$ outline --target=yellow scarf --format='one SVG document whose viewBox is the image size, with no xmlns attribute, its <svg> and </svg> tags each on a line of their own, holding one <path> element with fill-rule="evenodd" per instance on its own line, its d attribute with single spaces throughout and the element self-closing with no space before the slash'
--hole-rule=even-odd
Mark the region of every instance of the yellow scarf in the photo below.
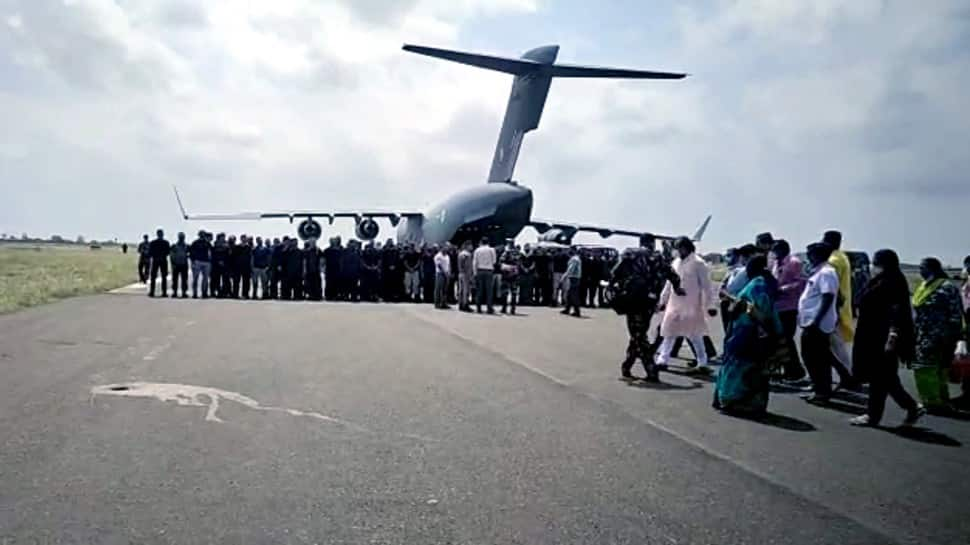
<svg viewBox="0 0 970 545">
<path fill-rule="evenodd" d="M 915 290 L 913 295 L 912 302 L 914 307 L 919 307 L 926 303 L 927 299 L 945 282 L 946 278 L 939 278 L 929 282 L 923 281 Z"/>
</svg>

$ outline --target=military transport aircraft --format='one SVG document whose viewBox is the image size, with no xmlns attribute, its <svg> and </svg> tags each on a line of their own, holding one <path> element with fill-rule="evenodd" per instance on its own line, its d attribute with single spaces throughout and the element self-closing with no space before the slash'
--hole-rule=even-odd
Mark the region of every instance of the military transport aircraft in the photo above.
<svg viewBox="0 0 970 545">
<path fill-rule="evenodd" d="M 470 53 L 415 45 L 403 45 L 405 51 L 514 75 L 512 88 L 487 182 L 461 191 L 425 212 L 360 210 L 350 211 L 297 210 L 276 212 L 254 212 L 235 214 L 187 214 L 176 188 L 176 197 L 185 220 L 256 220 L 273 218 L 302 219 L 297 232 L 302 239 L 320 238 L 323 230 L 315 218 L 325 218 L 331 225 L 335 218 L 352 218 L 356 223 L 356 236 L 363 240 L 372 240 L 379 235 L 379 227 L 374 218 L 386 218 L 397 230 L 397 242 L 438 244 L 448 242 L 459 244 L 467 240 L 477 241 L 485 236 L 496 245 L 515 237 L 528 225 L 540 232 L 539 241 L 570 244 L 577 231 L 594 232 L 605 238 L 615 235 L 639 236 L 644 232 L 568 222 L 532 219 L 533 194 L 531 190 L 518 184 L 512 177 L 524 134 L 537 128 L 552 80 L 556 77 L 577 78 L 683 79 L 687 74 L 559 64 L 555 64 L 560 46 L 554 45 L 535 48 L 518 58 L 512 58 Z M 710 220 L 709 216 L 693 236 L 699 241 Z M 655 235 L 660 240 L 674 237 Z"/>
</svg>

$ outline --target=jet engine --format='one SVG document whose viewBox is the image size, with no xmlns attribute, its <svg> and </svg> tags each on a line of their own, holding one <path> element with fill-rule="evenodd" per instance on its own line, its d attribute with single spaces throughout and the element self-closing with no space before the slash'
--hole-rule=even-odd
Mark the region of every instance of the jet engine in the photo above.
<svg viewBox="0 0 970 545">
<path fill-rule="evenodd" d="M 570 245 L 575 234 L 575 230 L 570 229 L 550 228 L 538 237 L 540 242 L 552 242 L 565 245 Z"/>
<path fill-rule="evenodd" d="M 366 218 L 357 222 L 355 231 L 357 238 L 367 241 L 375 239 L 379 233 L 379 227 L 376 221 L 370 218 Z"/>
<path fill-rule="evenodd" d="M 315 239 L 319 239 L 322 234 L 322 228 L 320 224 L 311 218 L 308 218 L 298 225 L 298 235 L 302 240 Z"/>
</svg>

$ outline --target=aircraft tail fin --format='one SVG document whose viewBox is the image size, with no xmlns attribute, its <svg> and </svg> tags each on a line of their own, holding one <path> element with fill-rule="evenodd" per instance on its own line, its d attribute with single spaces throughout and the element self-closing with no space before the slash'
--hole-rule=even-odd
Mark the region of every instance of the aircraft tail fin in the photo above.
<svg viewBox="0 0 970 545">
<path fill-rule="evenodd" d="M 711 215 L 708 215 L 702 224 L 698 228 L 691 239 L 696 242 L 700 242 L 707 229 L 712 217 Z"/>
<path fill-rule="evenodd" d="M 553 77 L 586 78 L 678 79 L 683 78 L 687 74 L 572 65 L 554 64 L 560 50 L 558 45 L 543 46 L 527 51 L 520 59 L 471 53 L 407 44 L 402 47 L 407 51 L 500 72 L 511 74 L 515 76 L 489 175 L 488 182 L 511 182 L 524 134 L 537 128 Z"/>
</svg>

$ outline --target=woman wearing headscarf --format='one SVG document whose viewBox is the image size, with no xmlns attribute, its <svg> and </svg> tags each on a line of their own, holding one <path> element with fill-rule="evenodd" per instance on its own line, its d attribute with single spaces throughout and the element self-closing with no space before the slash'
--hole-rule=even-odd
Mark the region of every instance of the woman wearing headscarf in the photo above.
<svg viewBox="0 0 970 545">
<path fill-rule="evenodd" d="M 766 361 L 771 348 L 783 331 L 775 306 L 778 289 L 777 282 L 768 269 L 765 255 L 756 255 L 747 263 L 746 270 L 749 280 L 729 307 L 732 316 L 725 340 L 723 363 L 718 373 L 714 391 L 714 407 L 725 412 L 755 415 L 762 415 L 766 412 L 770 388 L 770 369 Z"/>
<path fill-rule="evenodd" d="M 963 326 L 963 312 L 961 298 L 958 288 L 949 281 L 940 261 L 931 257 L 923 260 L 920 265 L 920 274 L 923 280 L 913 294 L 912 301 L 915 312 L 915 355 L 913 361 L 917 390 L 923 403 L 929 411 L 945 411 L 949 409 L 949 400 L 947 371 L 952 361 L 956 346 L 961 337 Z"/>
<path fill-rule="evenodd" d="M 914 328 L 907 281 L 900 268 L 898 255 L 892 250 L 884 249 L 876 252 L 873 259 L 873 275 L 866 285 L 860 297 L 859 312 L 853 349 L 854 372 L 863 370 L 870 384 L 867 412 L 850 420 L 851 424 L 859 426 L 878 426 L 883 415 L 887 396 L 891 396 L 896 403 L 908 413 L 903 425 L 913 425 L 925 412 L 923 406 L 918 404 L 903 388 L 898 375 L 899 361 L 912 361 L 914 348 Z"/>
</svg>

